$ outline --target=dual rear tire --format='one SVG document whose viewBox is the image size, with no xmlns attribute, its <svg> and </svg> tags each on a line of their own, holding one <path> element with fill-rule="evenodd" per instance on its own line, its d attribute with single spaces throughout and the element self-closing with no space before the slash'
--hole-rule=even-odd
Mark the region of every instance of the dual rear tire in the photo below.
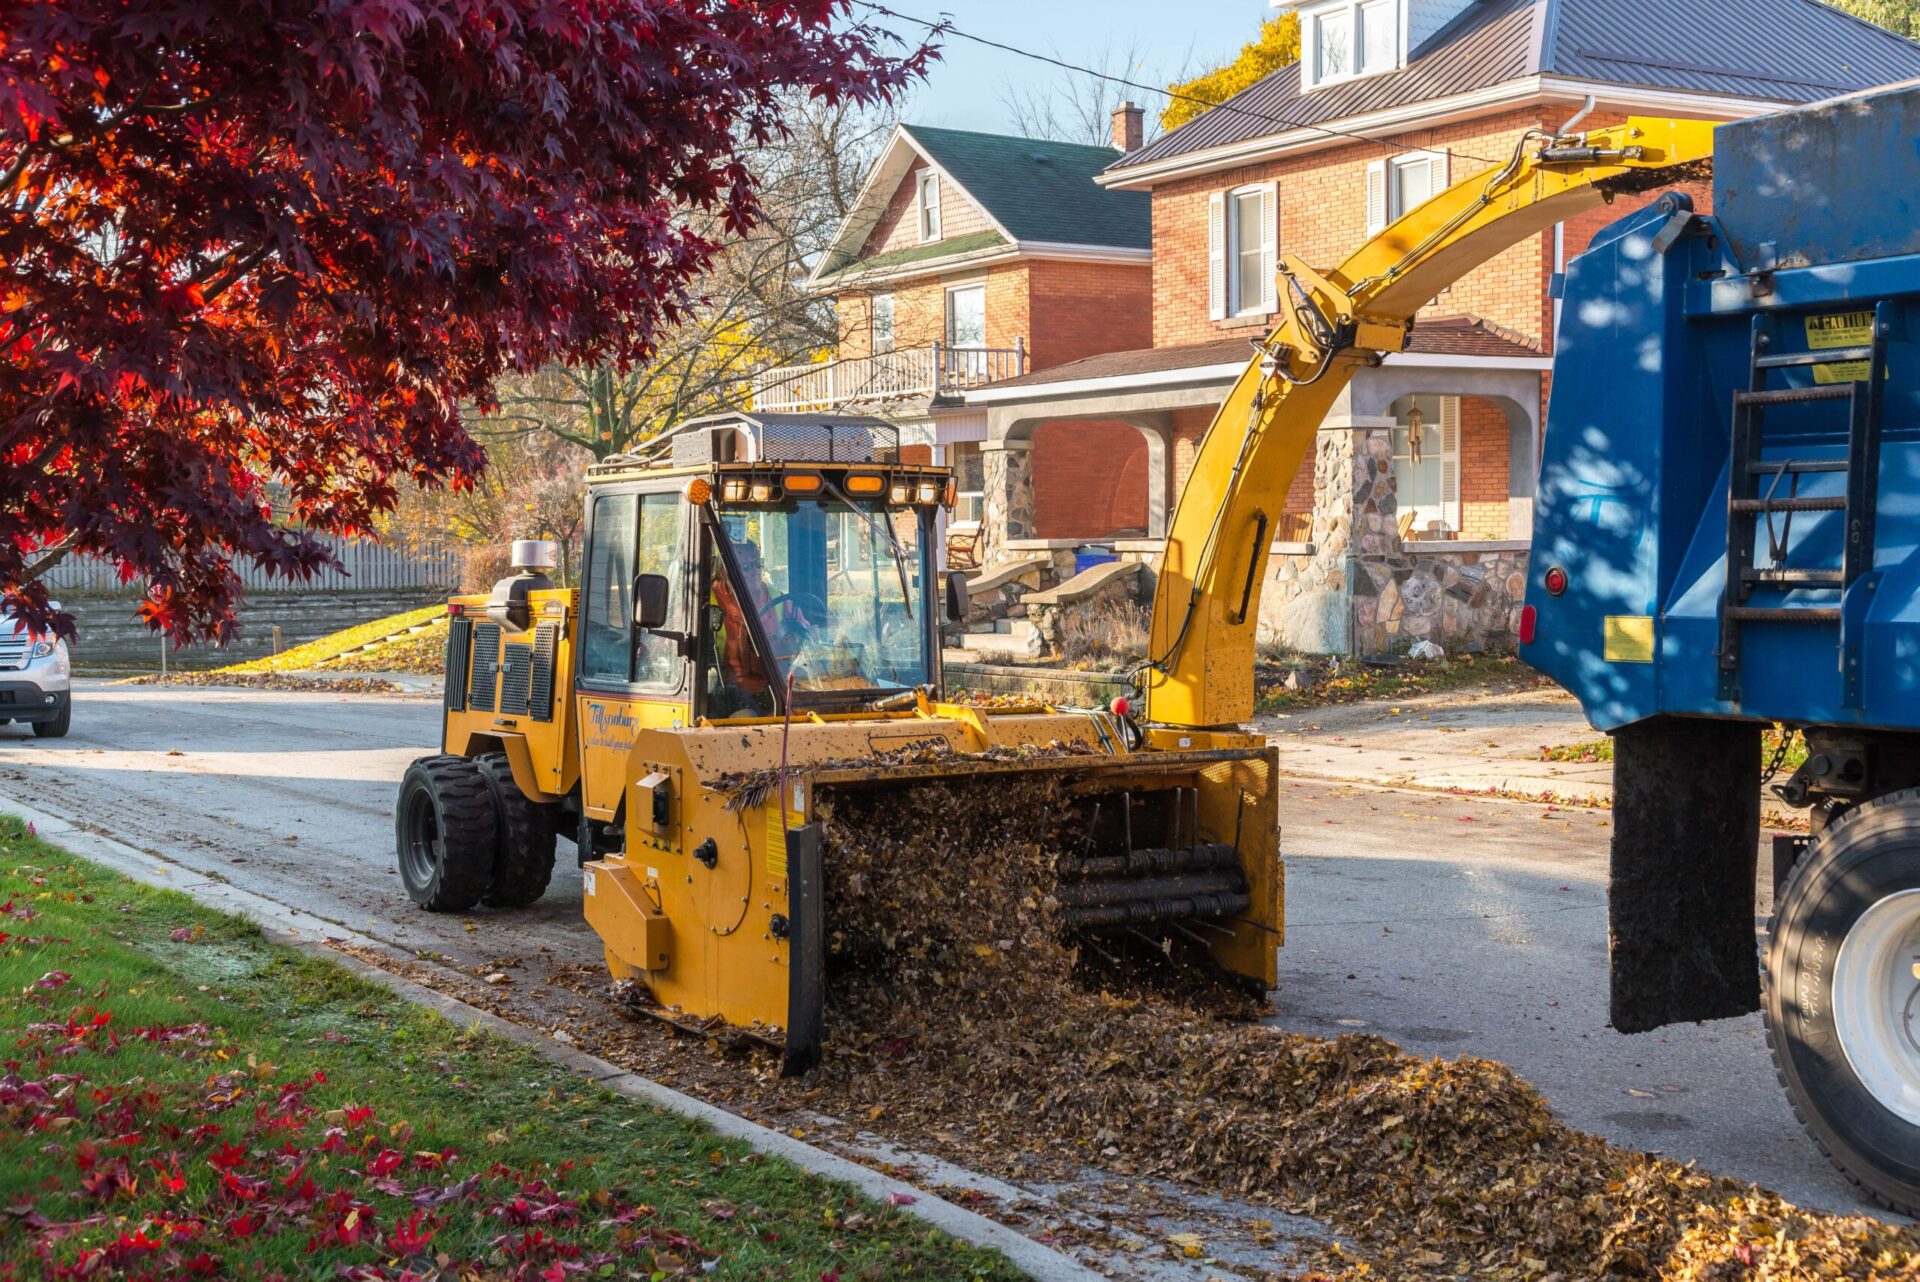
<svg viewBox="0 0 1920 1282">
<path fill-rule="evenodd" d="M 514 783 L 506 756 L 497 752 L 472 759 L 443 755 L 415 760 L 404 775 L 396 805 L 396 848 L 398 871 L 411 900 L 429 912 L 462 912 L 482 902 L 502 908 L 524 907 L 538 901 L 547 889 L 555 862 L 556 808 L 528 800 Z"/>
</svg>

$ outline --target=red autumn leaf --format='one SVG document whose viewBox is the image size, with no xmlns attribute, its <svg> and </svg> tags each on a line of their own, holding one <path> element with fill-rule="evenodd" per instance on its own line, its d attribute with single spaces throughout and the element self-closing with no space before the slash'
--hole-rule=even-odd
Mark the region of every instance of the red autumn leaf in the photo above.
<svg viewBox="0 0 1920 1282">
<path fill-rule="evenodd" d="M 50 610 L 44 570 L 72 553 L 102 556 L 146 585 L 138 616 L 178 640 L 231 637 L 239 561 L 296 583 L 337 562 L 324 537 L 368 533 L 407 483 L 469 485 L 484 464 L 460 407 L 490 407 L 495 377 L 555 361 L 633 363 L 649 357 L 658 332 L 686 310 L 718 249 L 679 214 L 697 207 L 742 230 L 759 215 L 757 192 L 738 155 L 777 136 L 788 99 L 872 102 L 898 93 L 925 69 L 926 48 L 899 54 L 840 0 L 603 1 L 423 0 L 396 4 L 258 0 L 240 18 L 215 0 L 129 6 L 121 0 L 0 5 L 0 174 L 6 175 L 9 216 L 0 222 L 9 309 L 0 312 L 0 611 L 70 635 L 72 620 Z"/>
<path fill-rule="evenodd" d="M 420 1210 L 415 1210 L 405 1221 L 397 1223 L 385 1233 L 383 1240 L 386 1248 L 397 1256 L 406 1257 L 424 1254 L 435 1235 L 434 1220 L 428 1217 Z"/>
</svg>

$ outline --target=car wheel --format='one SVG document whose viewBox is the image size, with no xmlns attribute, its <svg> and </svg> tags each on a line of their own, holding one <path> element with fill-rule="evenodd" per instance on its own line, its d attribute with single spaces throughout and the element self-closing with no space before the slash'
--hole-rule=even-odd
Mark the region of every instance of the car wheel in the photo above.
<svg viewBox="0 0 1920 1282">
<path fill-rule="evenodd" d="M 496 855 L 492 880 L 485 893 L 485 903 L 498 907 L 523 907 L 539 901 L 547 889 L 556 863 L 557 807 L 529 800 L 515 782 L 505 753 L 491 753 L 475 760 L 491 791 L 498 820 Z"/>
<path fill-rule="evenodd" d="M 1836 819 L 1816 837 L 1776 897 L 1766 954 L 1765 1026 L 1780 1077 L 1801 1122 L 1826 1155 L 1867 1194 L 1890 1208 L 1910 1215 L 1920 1210 L 1920 789 L 1907 789 L 1867 801 Z"/>
<path fill-rule="evenodd" d="M 56 718 L 48 721 L 34 722 L 32 726 L 34 734 L 41 738 L 64 738 L 70 730 L 72 706 L 69 702 L 60 709 Z"/>
<path fill-rule="evenodd" d="M 420 758 L 410 765 L 402 781 L 396 806 L 396 841 L 398 870 L 410 897 L 419 907 L 432 912 L 463 912 L 478 903 L 492 881 L 496 859 L 497 821 L 491 787 L 475 762 L 455 756 Z"/>
</svg>

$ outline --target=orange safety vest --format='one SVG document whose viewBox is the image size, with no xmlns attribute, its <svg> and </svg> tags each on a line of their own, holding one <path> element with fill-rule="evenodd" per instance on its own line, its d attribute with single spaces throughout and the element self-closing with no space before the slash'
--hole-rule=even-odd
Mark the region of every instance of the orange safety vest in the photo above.
<svg viewBox="0 0 1920 1282">
<path fill-rule="evenodd" d="M 722 625 L 719 650 L 723 673 L 729 685 L 752 695 L 765 694 L 769 684 L 766 672 L 754 647 L 743 610 L 729 582 L 722 576 L 713 579 L 713 599 L 722 612 Z"/>
</svg>

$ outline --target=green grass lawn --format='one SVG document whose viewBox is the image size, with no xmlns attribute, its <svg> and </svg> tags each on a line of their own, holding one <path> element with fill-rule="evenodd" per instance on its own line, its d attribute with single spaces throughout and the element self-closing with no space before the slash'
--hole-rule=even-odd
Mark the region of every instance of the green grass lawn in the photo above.
<svg viewBox="0 0 1920 1282">
<path fill-rule="evenodd" d="M 1614 741 L 1610 736 L 1568 744 L 1551 746 L 1541 750 L 1542 760 L 1572 763 L 1612 763 L 1615 759 Z M 1792 772 L 1805 762 L 1807 753 L 1804 739 L 1795 736 L 1781 760 L 1781 772 Z M 1766 730 L 1762 740 L 1763 763 L 1771 763 L 1780 746 L 1782 732 L 1777 727 Z"/>
<path fill-rule="evenodd" d="M 85 863 L 25 835 L 17 819 L 0 819 L 0 1263 L 0 1282 L 47 1278 L 467 1279 L 554 1282 L 582 1279 L 1009 1279 L 1020 1276 L 998 1257 L 959 1245 L 916 1220 L 681 1120 L 585 1085 L 526 1049 L 449 1023 L 331 965 L 266 942 L 251 926 Z"/>
<path fill-rule="evenodd" d="M 228 666 L 217 670 L 229 673 L 282 673 L 317 667 L 349 650 L 417 624 L 426 623 L 445 616 L 447 606 L 439 604 L 370 621 L 291 648 L 275 655 Z"/>
</svg>

